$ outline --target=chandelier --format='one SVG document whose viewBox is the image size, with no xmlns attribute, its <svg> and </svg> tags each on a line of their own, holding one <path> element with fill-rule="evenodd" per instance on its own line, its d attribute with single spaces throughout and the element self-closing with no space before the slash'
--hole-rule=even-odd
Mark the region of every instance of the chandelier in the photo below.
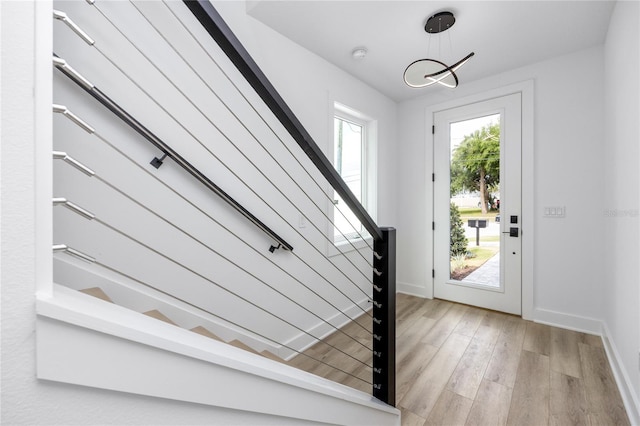
<svg viewBox="0 0 640 426">
<path fill-rule="evenodd" d="M 435 84 L 439 84 L 449 88 L 455 88 L 458 84 L 458 78 L 455 72 L 473 56 L 474 52 L 471 53 L 449 67 L 444 62 L 434 59 L 422 59 L 412 62 L 406 69 L 404 73 L 404 80 L 407 85 L 414 88 L 420 88 L 429 86 Z M 453 26 L 455 22 L 455 18 L 452 12 L 447 11 L 443 11 L 430 16 L 427 20 L 424 28 L 427 33 L 434 34 L 444 32 Z"/>
</svg>

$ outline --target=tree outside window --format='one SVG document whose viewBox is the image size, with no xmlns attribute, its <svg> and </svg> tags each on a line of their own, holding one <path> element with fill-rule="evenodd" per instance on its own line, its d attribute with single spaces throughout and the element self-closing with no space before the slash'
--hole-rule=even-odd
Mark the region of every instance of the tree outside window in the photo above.
<svg viewBox="0 0 640 426">
<path fill-rule="evenodd" d="M 366 178 L 365 155 L 366 127 L 364 123 L 359 123 L 343 117 L 334 116 L 334 164 L 338 172 L 360 203 L 366 206 Z M 338 241 L 345 238 L 355 238 L 363 231 L 363 227 L 352 212 L 348 209 L 338 195 L 334 194 L 335 203 L 334 212 L 334 239 Z"/>
</svg>

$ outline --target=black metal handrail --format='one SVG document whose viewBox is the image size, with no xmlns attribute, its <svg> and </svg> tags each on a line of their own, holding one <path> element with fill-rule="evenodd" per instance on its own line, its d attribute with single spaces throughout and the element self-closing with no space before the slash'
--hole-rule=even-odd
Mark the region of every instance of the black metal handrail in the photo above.
<svg viewBox="0 0 640 426">
<path fill-rule="evenodd" d="M 360 221 L 374 239 L 374 259 L 372 300 L 373 304 L 373 395 L 385 403 L 395 406 L 395 349 L 396 233 L 394 228 L 380 228 L 373 220 L 349 188 L 345 182 L 270 82 L 245 48 L 208 0 L 183 0 L 185 4 L 252 87 L 321 173 Z"/>
<path fill-rule="evenodd" d="M 216 194 L 247 219 L 277 242 L 277 245 L 273 245 L 268 249 L 272 252 L 281 247 L 290 251 L 294 248 L 245 208 L 172 148 L 138 121 L 119 105 L 67 64 L 66 62 L 54 53 L 54 66 L 67 77 L 84 90 L 163 153 L 163 157 L 153 159 L 151 164 L 158 169 L 165 157 L 169 157 L 206 187 Z"/>
<path fill-rule="evenodd" d="M 383 236 L 380 228 L 373 220 L 310 135 L 288 106 L 251 56 L 210 2 L 206 0 L 183 0 L 186 5 L 262 99 L 269 108 L 322 174 L 375 240 L 381 240 Z"/>
</svg>

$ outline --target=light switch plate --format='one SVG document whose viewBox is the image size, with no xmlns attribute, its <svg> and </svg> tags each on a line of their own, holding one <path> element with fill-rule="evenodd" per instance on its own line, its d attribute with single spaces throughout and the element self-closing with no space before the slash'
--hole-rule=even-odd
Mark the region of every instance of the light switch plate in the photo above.
<svg viewBox="0 0 640 426">
<path fill-rule="evenodd" d="M 543 212 L 543 217 L 556 218 L 563 218 L 565 217 L 565 213 L 566 207 L 564 206 L 545 206 Z"/>
</svg>

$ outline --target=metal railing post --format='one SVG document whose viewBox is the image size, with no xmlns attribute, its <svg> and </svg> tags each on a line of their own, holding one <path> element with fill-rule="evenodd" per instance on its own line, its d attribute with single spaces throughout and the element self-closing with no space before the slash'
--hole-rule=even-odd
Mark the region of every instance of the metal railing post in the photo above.
<svg viewBox="0 0 640 426">
<path fill-rule="evenodd" d="M 374 241 L 374 251 L 377 255 L 375 256 L 374 265 L 375 270 L 373 278 L 374 283 L 373 298 L 373 332 L 374 336 L 373 343 L 373 396 L 390 405 L 395 406 L 396 380 L 395 375 L 395 358 L 396 350 L 395 346 L 396 288 L 396 228 L 381 228 L 383 239 Z"/>
</svg>

